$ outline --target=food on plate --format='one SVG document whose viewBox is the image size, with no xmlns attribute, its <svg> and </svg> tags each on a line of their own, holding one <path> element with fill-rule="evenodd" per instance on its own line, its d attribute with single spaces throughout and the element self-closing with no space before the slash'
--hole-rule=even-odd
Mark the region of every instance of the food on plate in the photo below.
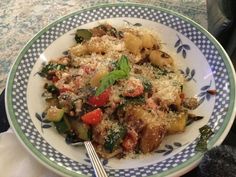
<svg viewBox="0 0 236 177">
<path fill-rule="evenodd" d="M 59 133 L 65 135 L 67 144 L 72 142 L 91 140 L 95 148 L 99 155 L 105 158 L 110 158 L 115 156 L 120 158 L 130 153 L 149 153 L 154 151 L 161 143 L 164 138 L 169 135 L 184 132 L 187 124 L 193 116 L 189 116 L 188 109 L 195 109 L 198 105 L 196 98 L 186 98 L 183 89 L 185 81 L 184 77 L 175 66 L 175 59 L 167 52 L 163 50 L 160 41 L 154 32 L 140 27 L 126 27 L 121 29 L 117 29 L 108 24 L 102 24 L 91 29 L 78 29 L 75 34 L 76 45 L 68 49 L 68 55 L 55 59 L 44 65 L 39 73 L 45 80 L 46 83 L 44 87 L 45 91 L 43 95 L 47 103 L 46 114 L 46 119 L 53 122 Z"/>
</svg>

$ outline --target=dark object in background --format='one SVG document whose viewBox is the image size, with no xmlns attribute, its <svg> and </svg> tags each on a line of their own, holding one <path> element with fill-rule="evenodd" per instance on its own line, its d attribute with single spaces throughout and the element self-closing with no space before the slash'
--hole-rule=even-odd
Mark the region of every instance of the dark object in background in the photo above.
<svg viewBox="0 0 236 177">
<path fill-rule="evenodd" d="M 234 0 L 207 0 L 207 5 L 208 25 L 208 30 L 221 44 L 227 52 L 233 63 L 235 68 L 236 68 L 236 1 Z"/>
<path fill-rule="evenodd" d="M 228 54 L 233 64 L 235 69 L 236 69 L 236 0 L 207 0 L 207 6 L 208 26 L 208 30 L 221 44 L 224 48 Z M 236 121 L 235 121 L 232 128 L 230 129 L 236 132 Z"/>
<path fill-rule="evenodd" d="M 210 150 L 207 152 L 205 154 L 201 162 L 200 163 L 198 168 L 199 168 L 198 172 L 199 172 L 198 176 L 201 177 L 236 177 L 236 149 L 230 146 L 224 145 L 216 147 L 215 147 Z"/>
<path fill-rule="evenodd" d="M 5 95 L 5 91 L 3 90 L 0 96 L 0 117 L 1 117 L 0 121 L 1 119 L 0 124 L 0 132 L 4 132 L 5 131 L 9 128 L 9 124 L 7 118 L 5 110 L 5 98 L 4 100 Z"/>
</svg>

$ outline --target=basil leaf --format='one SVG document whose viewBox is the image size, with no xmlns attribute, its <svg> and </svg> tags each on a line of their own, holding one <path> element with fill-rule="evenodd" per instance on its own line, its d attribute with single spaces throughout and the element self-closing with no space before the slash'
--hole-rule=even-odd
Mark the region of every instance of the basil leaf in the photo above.
<svg viewBox="0 0 236 177">
<path fill-rule="evenodd" d="M 195 151 L 200 151 L 202 152 L 207 151 L 207 142 L 211 135 L 215 134 L 214 133 L 208 125 L 206 125 L 204 126 L 199 129 L 200 135 L 200 139 L 198 141 L 195 149 L 197 150 Z"/>
<path fill-rule="evenodd" d="M 117 61 L 116 65 L 118 69 L 114 70 L 102 78 L 99 89 L 98 87 L 95 95 L 97 96 L 99 95 L 106 89 L 110 86 L 114 84 L 117 80 L 125 78 L 128 76 L 131 69 L 129 65 L 129 62 L 127 57 L 123 55 L 122 55 L 120 59 Z"/>
<path fill-rule="evenodd" d="M 126 73 L 128 74 L 130 72 L 131 68 L 130 69 L 128 58 L 126 56 L 122 55 L 119 61 L 117 62 L 117 66 L 118 66 L 120 70 L 122 70 Z"/>
<path fill-rule="evenodd" d="M 96 94 L 94 95 L 98 96 L 99 95 L 106 89 L 110 86 L 114 84 L 117 80 L 125 78 L 128 75 L 122 70 L 115 70 L 111 72 L 107 75 L 103 77 L 101 81 L 100 86 L 98 89 L 97 87 Z"/>
</svg>

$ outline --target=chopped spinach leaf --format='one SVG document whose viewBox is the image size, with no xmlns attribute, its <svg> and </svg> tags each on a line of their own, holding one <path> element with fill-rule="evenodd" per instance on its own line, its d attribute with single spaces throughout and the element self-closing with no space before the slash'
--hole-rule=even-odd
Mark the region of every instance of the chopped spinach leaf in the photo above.
<svg viewBox="0 0 236 177">
<path fill-rule="evenodd" d="M 121 141 L 124 137 L 126 133 L 126 129 L 124 127 L 120 126 L 119 129 L 115 128 L 114 130 L 114 128 L 110 130 L 109 131 L 107 136 L 105 140 L 104 147 L 107 151 L 112 152 L 121 142 Z"/>
<path fill-rule="evenodd" d="M 48 84 L 47 89 L 48 92 L 53 94 L 54 95 L 59 95 L 60 93 L 59 89 L 54 85 L 49 85 Z"/>
<path fill-rule="evenodd" d="M 166 69 L 168 68 L 164 68 L 156 67 L 155 65 L 154 70 L 154 72 L 156 76 L 157 80 L 158 79 L 163 76 L 167 76 L 169 73 L 173 73 L 173 71 Z"/>
<path fill-rule="evenodd" d="M 204 126 L 199 129 L 200 135 L 200 139 L 198 141 L 195 149 L 198 151 L 205 152 L 203 151 L 207 151 L 207 142 L 211 135 L 215 134 L 214 133 L 208 125 L 206 125 Z"/>
<path fill-rule="evenodd" d="M 38 74 L 42 77 L 47 77 L 49 73 L 49 71 L 56 70 L 63 70 L 67 67 L 66 66 L 61 64 L 56 64 L 50 63 L 46 65 L 42 68 L 42 69 Z"/>
<path fill-rule="evenodd" d="M 144 91 L 147 92 L 151 92 L 152 90 L 152 83 L 148 80 L 146 79 L 144 79 L 143 78 L 142 83 L 144 87 Z"/>
<path fill-rule="evenodd" d="M 123 104 L 133 104 L 137 105 L 144 104 L 145 103 L 145 99 L 143 95 L 136 97 L 125 97 L 125 103 Z"/>
</svg>

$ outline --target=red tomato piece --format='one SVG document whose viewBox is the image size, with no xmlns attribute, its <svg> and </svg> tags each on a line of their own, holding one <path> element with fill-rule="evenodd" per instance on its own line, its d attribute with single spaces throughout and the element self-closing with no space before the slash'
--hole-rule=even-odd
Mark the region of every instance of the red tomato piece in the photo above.
<svg viewBox="0 0 236 177">
<path fill-rule="evenodd" d="M 144 88 L 140 80 L 135 78 L 132 78 L 128 80 L 124 89 L 123 95 L 129 97 L 136 97 L 142 94 L 143 94 L 144 90 Z"/>
<path fill-rule="evenodd" d="M 92 96 L 88 98 L 88 103 L 93 106 L 98 107 L 106 105 L 109 101 L 110 93 L 110 89 L 107 89 L 99 95 L 97 96 Z"/>
<path fill-rule="evenodd" d="M 95 125 L 101 122 L 103 113 L 101 109 L 99 108 L 96 109 L 83 115 L 81 118 L 84 123 L 91 125 Z"/>
</svg>

